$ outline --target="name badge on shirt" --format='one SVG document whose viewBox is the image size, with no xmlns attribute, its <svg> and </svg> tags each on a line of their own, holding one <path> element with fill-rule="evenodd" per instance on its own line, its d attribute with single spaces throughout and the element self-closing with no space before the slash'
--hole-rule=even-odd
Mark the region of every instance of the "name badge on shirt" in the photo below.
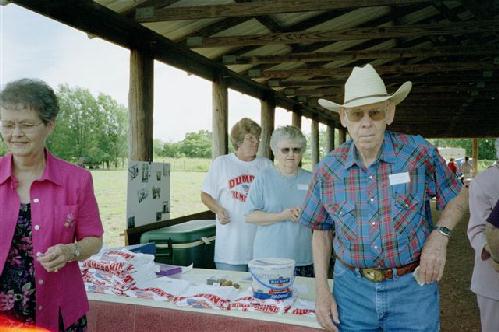
<svg viewBox="0 0 499 332">
<path fill-rule="evenodd" d="M 297 184 L 297 189 L 300 190 L 308 190 L 308 185 L 306 184 Z"/>
<path fill-rule="evenodd" d="M 389 178 L 390 185 L 396 185 L 400 184 L 409 183 L 410 181 L 410 177 L 408 172 L 404 172 L 402 173 L 391 174 L 390 173 Z"/>
</svg>

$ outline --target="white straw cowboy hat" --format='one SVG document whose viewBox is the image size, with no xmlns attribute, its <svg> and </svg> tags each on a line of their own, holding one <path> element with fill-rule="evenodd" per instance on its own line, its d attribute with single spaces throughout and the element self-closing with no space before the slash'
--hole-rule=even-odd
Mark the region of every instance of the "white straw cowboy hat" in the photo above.
<svg viewBox="0 0 499 332">
<path fill-rule="evenodd" d="M 349 108 L 376 103 L 388 100 L 392 101 L 396 105 L 405 99 L 409 93 L 412 87 L 412 83 L 409 81 L 405 82 L 396 92 L 391 95 L 387 94 L 386 87 L 383 81 L 372 65 L 367 64 L 363 67 L 359 67 L 355 66 L 351 74 L 345 83 L 344 100 L 344 104 L 339 104 L 323 99 L 319 99 L 319 104 L 327 109 L 338 112 L 342 107 Z"/>
</svg>

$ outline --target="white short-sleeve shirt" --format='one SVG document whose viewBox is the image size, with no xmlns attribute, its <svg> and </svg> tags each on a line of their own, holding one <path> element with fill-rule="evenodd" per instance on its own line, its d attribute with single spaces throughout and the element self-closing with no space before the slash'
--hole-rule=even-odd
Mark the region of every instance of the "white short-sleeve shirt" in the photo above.
<svg viewBox="0 0 499 332">
<path fill-rule="evenodd" d="M 262 169 L 273 164 L 266 158 L 258 157 L 251 161 L 242 161 L 233 153 L 216 158 L 212 163 L 203 184 L 202 191 L 208 194 L 227 210 L 230 216 L 230 223 L 222 225 L 217 221 L 216 228 L 216 240 L 214 261 L 234 265 L 243 265 L 248 263 L 252 258 L 254 236 L 256 231 L 256 226 L 245 222 L 244 207 L 246 201 L 250 186 L 256 174 Z"/>
</svg>

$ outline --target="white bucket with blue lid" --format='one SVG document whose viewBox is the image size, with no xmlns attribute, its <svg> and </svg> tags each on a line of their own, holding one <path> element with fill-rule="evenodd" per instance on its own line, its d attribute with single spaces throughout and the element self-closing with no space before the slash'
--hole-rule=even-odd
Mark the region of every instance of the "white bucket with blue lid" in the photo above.
<svg viewBox="0 0 499 332">
<path fill-rule="evenodd" d="M 294 270 L 295 262 L 293 259 L 283 258 L 261 258 L 252 260 L 247 264 L 252 277 L 252 288 L 254 297 L 260 299 L 269 299 L 280 300 L 292 297 L 292 288 L 294 280 Z"/>
</svg>

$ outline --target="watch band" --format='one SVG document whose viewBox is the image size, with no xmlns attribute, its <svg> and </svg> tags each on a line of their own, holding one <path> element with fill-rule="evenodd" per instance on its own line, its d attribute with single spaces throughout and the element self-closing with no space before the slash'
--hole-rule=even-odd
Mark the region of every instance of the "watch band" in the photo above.
<svg viewBox="0 0 499 332">
<path fill-rule="evenodd" d="M 452 230 L 447 227 L 443 226 L 436 226 L 432 228 L 434 229 L 432 230 L 437 230 L 439 233 L 448 238 L 452 237 L 451 236 Z"/>
</svg>

